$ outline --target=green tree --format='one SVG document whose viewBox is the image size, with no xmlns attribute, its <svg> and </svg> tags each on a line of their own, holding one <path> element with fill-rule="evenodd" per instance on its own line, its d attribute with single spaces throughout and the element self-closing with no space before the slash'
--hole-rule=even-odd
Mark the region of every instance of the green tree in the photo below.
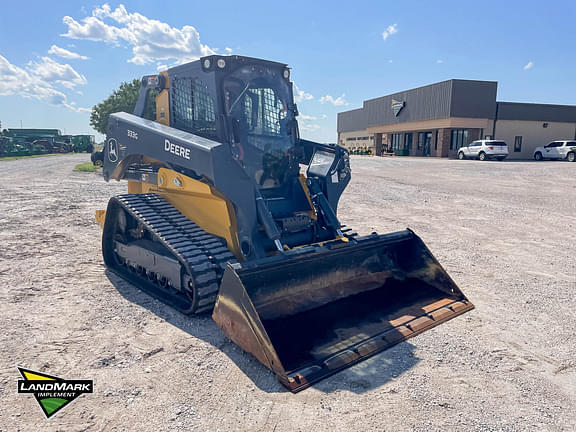
<svg viewBox="0 0 576 432">
<path fill-rule="evenodd" d="M 93 128 L 100 133 L 105 135 L 107 134 L 109 114 L 118 112 L 122 112 L 132 113 L 137 102 L 139 93 L 141 80 L 135 79 L 130 82 L 123 82 L 118 89 L 113 92 L 107 99 L 93 107 L 90 117 L 90 123 Z M 148 99 L 144 117 L 150 119 L 155 119 L 155 97 L 157 92 L 151 90 L 148 94 Z"/>
</svg>

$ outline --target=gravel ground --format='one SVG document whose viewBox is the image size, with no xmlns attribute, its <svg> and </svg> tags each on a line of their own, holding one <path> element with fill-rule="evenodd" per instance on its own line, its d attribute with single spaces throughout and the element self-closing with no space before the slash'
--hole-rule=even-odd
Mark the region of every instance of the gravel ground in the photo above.
<svg viewBox="0 0 576 432">
<path fill-rule="evenodd" d="M 395 347 L 295 395 L 284 390 L 269 371 L 228 341 L 209 317 L 186 318 L 105 271 L 100 254 L 100 229 L 93 219 L 94 210 L 106 207 L 108 196 L 125 192 L 126 184 L 106 183 L 97 174 L 72 172 L 74 165 L 89 160 L 86 154 L 0 162 L 0 431 L 38 431 L 130 430 L 149 431 L 190 430 L 212 431 L 245 430 L 255 431 L 362 430 L 570 431 L 576 429 L 576 283 L 574 234 L 576 230 L 576 164 L 556 162 L 488 162 L 423 159 L 353 157 L 352 165 L 354 177 L 339 206 L 341 220 L 364 235 L 372 231 L 384 233 L 409 227 L 419 234 L 478 309 Z M 95 379 L 95 394 L 83 395 L 48 421 L 31 395 L 16 394 L 17 365 L 67 378 Z"/>
</svg>

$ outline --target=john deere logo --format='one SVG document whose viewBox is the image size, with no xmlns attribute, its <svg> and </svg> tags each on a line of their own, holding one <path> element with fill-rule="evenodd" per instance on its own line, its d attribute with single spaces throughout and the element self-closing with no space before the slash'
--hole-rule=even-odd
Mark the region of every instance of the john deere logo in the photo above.
<svg viewBox="0 0 576 432">
<path fill-rule="evenodd" d="M 405 105 L 405 101 L 398 101 L 394 99 L 392 99 L 392 103 L 391 106 L 395 116 L 399 116 L 398 115 Z"/>
<path fill-rule="evenodd" d="M 111 137 L 108 141 L 108 158 L 110 162 L 115 163 L 118 159 L 118 144 L 116 139 L 112 138 Z"/>
<path fill-rule="evenodd" d="M 93 393 L 93 380 L 68 380 L 19 367 L 18 369 L 23 379 L 18 380 L 18 393 L 32 393 L 40 406 L 46 417 L 49 418 L 83 393 Z"/>
</svg>

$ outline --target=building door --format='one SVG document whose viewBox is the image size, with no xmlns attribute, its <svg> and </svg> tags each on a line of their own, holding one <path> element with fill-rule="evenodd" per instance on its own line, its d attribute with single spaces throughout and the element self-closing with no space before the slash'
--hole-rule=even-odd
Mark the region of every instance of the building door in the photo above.
<svg viewBox="0 0 576 432">
<path fill-rule="evenodd" d="M 431 151 L 432 133 L 433 132 L 425 132 L 424 141 L 424 145 L 423 152 L 425 156 L 430 156 Z"/>
<path fill-rule="evenodd" d="M 398 152 L 401 148 L 401 144 L 402 134 L 398 133 L 396 133 L 391 135 L 391 143 L 392 151 L 396 154 L 398 154 Z"/>
</svg>

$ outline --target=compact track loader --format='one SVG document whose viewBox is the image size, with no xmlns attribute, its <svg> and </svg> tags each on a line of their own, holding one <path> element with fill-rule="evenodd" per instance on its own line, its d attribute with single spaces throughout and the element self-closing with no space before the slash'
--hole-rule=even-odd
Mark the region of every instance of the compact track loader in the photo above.
<svg viewBox="0 0 576 432">
<path fill-rule="evenodd" d="M 213 55 L 143 78 L 139 98 L 133 114 L 121 112 L 110 115 L 107 140 L 102 154 L 104 179 L 128 180 L 128 193 L 111 198 L 106 211 L 96 212 L 103 229 L 102 247 L 105 265 L 144 291 L 186 314 L 210 313 L 229 338 L 275 373 L 281 383 L 296 392 L 323 378 L 474 308 L 416 234 L 409 230 L 382 235 L 359 236 L 342 226 L 337 217 L 338 200 L 351 178 L 348 151 L 342 147 L 311 142 L 300 138 L 289 70 L 285 64 L 245 57 Z M 150 91 L 156 92 L 156 119 L 143 118 Z"/>
</svg>

